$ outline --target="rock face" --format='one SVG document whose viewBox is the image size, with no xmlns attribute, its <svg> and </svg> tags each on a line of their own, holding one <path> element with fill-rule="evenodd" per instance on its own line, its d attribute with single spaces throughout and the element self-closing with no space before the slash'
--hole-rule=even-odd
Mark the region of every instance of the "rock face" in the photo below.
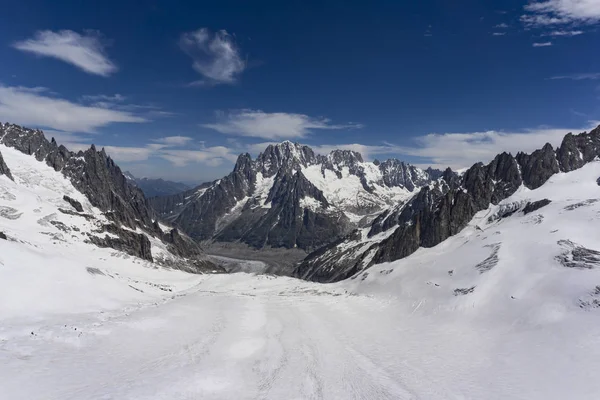
<svg viewBox="0 0 600 400">
<path fill-rule="evenodd" d="M 4 160 L 1 153 L 0 154 L 0 175 L 4 175 L 8 177 L 9 179 L 14 180 L 10 170 L 4 161 Z"/>
<path fill-rule="evenodd" d="M 98 152 L 93 144 L 87 151 L 71 152 L 62 145 L 58 145 L 54 139 L 48 142 L 42 131 L 29 129 L 9 123 L 0 124 L 0 143 L 34 157 L 67 177 L 76 189 L 85 195 L 93 206 L 104 212 L 105 216 L 114 223 L 105 230 L 119 236 L 119 239 L 108 237 L 103 239 L 90 237 L 91 242 L 103 247 L 110 247 L 147 260 L 152 260 L 151 247 L 148 236 L 167 241 L 169 250 L 174 254 L 187 254 L 198 258 L 202 258 L 202 251 L 194 241 L 172 239 L 171 235 L 163 233 L 156 221 L 156 216 L 141 190 L 130 183 L 119 168 L 103 149 Z M 65 195 L 64 200 L 81 213 L 84 207 L 78 202 Z M 139 234 L 121 228 L 121 226 L 134 230 L 140 229 L 145 233 Z"/>
<path fill-rule="evenodd" d="M 63 201 L 64 200 L 72 206 L 75 210 L 79 212 L 84 212 L 83 207 L 79 201 L 75 200 L 70 197 L 66 195 L 64 196 L 63 197 Z"/>
<path fill-rule="evenodd" d="M 523 211 L 524 214 L 528 214 L 537 210 L 551 203 L 551 200 L 547 199 L 543 199 L 538 201 L 532 202 L 528 202 L 524 208 Z"/>
<path fill-rule="evenodd" d="M 123 229 L 114 224 L 104 225 L 104 231 L 117 236 L 117 238 L 107 235 L 105 237 L 97 236 L 90 236 L 89 241 L 99 247 L 106 247 L 115 249 L 151 262 L 153 261 L 150 241 L 146 235 Z"/>
<path fill-rule="evenodd" d="M 248 153 L 239 156 L 232 173 L 221 179 L 177 195 L 150 199 L 151 205 L 161 218 L 177 226 L 197 241 L 240 242 L 255 248 L 269 247 L 315 249 L 342 237 L 357 227 L 367 223 L 383 210 L 393 204 L 410 197 L 412 192 L 432 181 L 431 175 L 441 175 L 441 171 L 433 170 L 425 171 L 397 160 L 373 163 L 365 162 L 359 153 L 347 150 L 336 150 L 325 156 L 316 154 L 310 147 L 287 141 L 276 145 L 270 145 L 254 161 Z"/>
<path fill-rule="evenodd" d="M 344 279 L 374 264 L 398 260 L 411 254 L 420 247 L 433 247 L 463 229 L 477 212 L 488 208 L 490 204 L 497 204 L 513 194 L 522 184 L 531 189 L 540 188 L 552 175 L 562 171 L 567 172 L 579 168 L 600 156 L 600 126 L 590 132 L 577 135 L 567 134 L 556 152 L 549 143 L 530 154 L 520 153 L 515 157 L 507 153 L 498 154 L 490 164 L 476 163 L 460 177 L 450 171 L 445 171 L 434 185 L 425 186 L 405 204 L 390 208 L 375 219 L 369 228 L 355 232 L 340 240 L 309 254 L 296 268 L 294 275 L 301 278 L 315 281 L 328 282 Z M 543 200 L 525 205 L 524 213 L 532 212 L 550 203 Z"/>
</svg>

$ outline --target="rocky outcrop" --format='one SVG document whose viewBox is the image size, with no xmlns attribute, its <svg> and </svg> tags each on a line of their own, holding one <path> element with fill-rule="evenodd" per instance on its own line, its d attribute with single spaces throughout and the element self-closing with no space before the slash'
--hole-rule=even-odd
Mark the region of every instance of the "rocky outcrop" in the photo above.
<svg viewBox="0 0 600 400">
<path fill-rule="evenodd" d="M 600 126 L 590 132 L 577 135 L 567 134 L 556 152 L 549 143 L 530 154 L 520 153 L 515 157 L 507 153 L 498 154 L 490 164 L 477 163 L 467 170 L 461 178 L 449 171 L 445 171 L 437 185 L 424 187 L 407 203 L 386 211 L 373 221 L 368 236 L 372 237 L 388 232 L 392 232 L 381 240 L 366 246 L 367 241 L 359 234 L 354 241 L 345 239 L 311 253 L 296 267 L 295 276 L 306 279 L 327 282 L 343 279 L 374 264 L 398 260 L 411 254 L 420 247 L 433 247 L 463 229 L 477 212 L 488 208 L 490 204 L 496 204 L 512 195 L 522 184 L 531 189 L 539 188 L 553 175 L 561 171 L 567 172 L 579 168 L 600 156 Z M 530 213 L 550 203 L 549 199 L 526 204 L 522 212 Z M 516 205 L 514 212 L 523 205 Z"/>
<path fill-rule="evenodd" d="M 524 153 L 519 153 L 516 158 L 521 168 L 521 172 L 523 181 L 526 186 L 531 189 L 536 189 L 542 185 L 554 174 L 559 172 L 559 163 L 556 154 L 551 145 L 548 142 L 542 149 L 534 151 L 530 156 Z"/>
<path fill-rule="evenodd" d="M 104 226 L 104 231 L 110 234 L 102 237 L 90 235 L 88 241 L 99 247 L 110 248 L 121 251 L 127 254 L 152 262 L 153 260 L 150 241 L 145 234 L 139 233 L 124 229 L 114 224 L 109 224 Z"/>
<path fill-rule="evenodd" d="M 543 199 L 538 201 L 532 202 L 528 202 L 524 208 L 523 209 L 523 213 L 526 214 L 536 211 L 541 208 L 551 203 L 551 200 L 547 199 Z"/>
<path fill-rule="evenodd" d="M 10 179 L 14 181 L 14 179 L 12 175 L 10 170 L 6 164 L 1 153 L 0 154 L 0 175 L 4 175 L 8 177 Z"/>
<path fill-rule="evenodd" d="M 0 232 L 0 239 L 4 240 L 8 240 L 6 235 L 1 231 Z"/>
<path fill-rule="evenodd" d="M 83 207 L 80 202 L 64 194 L 63 199 L 64 200 L 68 203 L 78 212 L 82 212 L 84 211 Z"/>
</svg>

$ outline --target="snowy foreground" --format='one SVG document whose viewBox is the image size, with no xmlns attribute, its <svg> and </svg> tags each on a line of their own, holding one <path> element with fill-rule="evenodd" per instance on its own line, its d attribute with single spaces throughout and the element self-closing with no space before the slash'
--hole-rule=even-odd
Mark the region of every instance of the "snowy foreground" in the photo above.
<svg viewBox="0 0 600 400">
<path fill-rule="evenodd" d="M 91 230 L 72 216 L 54 212 L 69 185 L 51 171 L 33 183 L 41 172 L 21 161 L 18 155 L 2 149 L 16 182 L 0 177 L 0 228 L 11 240 L 0 240 L 0 399 L 503 399 L 600 399 L 600 295 L 600 215 L 600 161 L 571 173 L 555 175 L 537 191 L 522 189 L 501 204 L 479 213 L 464 231 L 432 249 L 421 249 L 406 259 L 374 267 L 342 283 L 323 285 L 288 278 L 242 273 L 227 275 L 192 275 L 159 267 L 108 249 L 100 249 L 59 232 L 50 220 Z M 532 213 L 505 215 L 510 208 L 547 197 L 552 203 Z M 94 213 L 83 197 L 79 199 L 90 213 Z"/>
</svg>

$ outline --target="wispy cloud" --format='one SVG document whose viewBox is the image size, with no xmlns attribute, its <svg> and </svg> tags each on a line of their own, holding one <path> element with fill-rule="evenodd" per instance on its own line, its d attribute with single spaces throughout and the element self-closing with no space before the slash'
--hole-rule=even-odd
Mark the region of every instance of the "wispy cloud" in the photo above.
<svg viewBox="0 0 600 400">
<path fill-rule="evenodd" d="M 221 165 L 226 161 L 233 162 L 237 159 L 238 154 L 233 152 L 230 148 L 222 146 L 215 146 L 211 147 L 204 147 L 198 150 L 177 150 L 177 149 L 161 151 L 159 155 L 162 158 L 169 161 L 175 166 L 182 167 L 191 163 L 198 163 L 213 167 Z"/>
<path fill-rule="evenodd" d="M 13 122 L 29 126 L 49 128 L 63 131 L 93 133 L 98 128 L 114 123 L 138 123 L 147 122 L 148 119 L 133 112 L 76 103 L 56 97 L 46 89 L 42 88 L 10 87 L 0 85 L 0 120 Z"/>
<path fill-rule="evenodd" d="M 495 36 L 502 36 L 506 35 L 506 32 L 493 32 L 492 35 Z"/>
<path fill-rule="evenodd" d="M 531 45 L 534 47 L 548 47 L 553 45 L 552 42 L 536 42 Z"/>
<path fill-rule="evenodd" d="M 118 103 L 126 101 L 126 97 L 120 94 L 117 93 L 113 95 L 100 94 L 94 95 L 86 95 L 82 96 L 82 99 L 87 101 L 96 102 L 103 102 Z"/>
<path fill-rule="evenodd" d="M 600 73 L 576 73 L 574 74 L 555 76 L 554 76 L 549 79 L 556 80 L 562 80 L 566 79 L 571 80 L 595 80 L 600 79 Z"/>
<path fill-rule="evenodd" d="M 258 110 L 249 110 L 239 110 L 228 113 L 219 113 L 217 116 L 217 122 L 213 123 L 203 124 L 201 126 L 212 129 L 224 134 L 252 137 L 258 137 L 268 139 L 289 139 L 306 137 L 313 130 L 334 130 L 356 128 L 361 128 L 362 125 L 353 123 L 343 124 L 332 124 L 330 120 L 325 118 L 313 118 L 303 114 L 285 113 L 268 113 Z"/>
<path fill-rule="evenodd" d="M 206 27 L 199 30 L 182 34 L 179 43 L 181 49 L 193 59 L 193 69 L 204 77 L 202 80 L 192 82 L 190 86 L 202 86 L 220 84 L 232 84 L 236 82 L 239 76 L 246 68 L 246 64 L 241 55 L 233 36 L 223 29 L 212 34 Z"/>
<path fill-rule="evenodd" d="M 66 30 L 55 32 L 48 30 L 44 31 L 39 31 L 31 38 L 14 43 L 13 47 L 19 50 L 35 54 L 39 56 L 50 57 L 55 58 L 73 65 L 88 73 L 106 77 L 117 71 L 117 66 L 107 57 L 100 33 L 89 31 L 82 35 L 74 31 Z"/>
<path fill-rule="evenodd" d="M 185 136 L 168 136 L 170 137 L 165 137 L 157 139 L 154 139 L 153 142 L 163 145 L 168 146 L 183 146 L 192 141 L 194 139 L 193 138 Z"/>
<path fill-rule="evenodd" d="M 556 30 L 542 35 L 547 36 L 564 37 L 568 37 L 577 36 L 583 34 L 584 32 L 580 30 Z"/>
<path fill-rule="evenodd" d="M 594 24 L 600 22 L 600 3 L 596 0 L 545 0 L 541 1 L 532 1 L 524 7 L 527 13 L 521 17 L 522 22 L 530 26 L 542 26 L 566 24 L 581 25 Z"/>
<path fill-rule="evenodd" d="M 505 23 L 501 23 L 496 25 L 493 27 L 500 29 L 505 29 L 509 27 L 509 25 Z"/>
</svg>

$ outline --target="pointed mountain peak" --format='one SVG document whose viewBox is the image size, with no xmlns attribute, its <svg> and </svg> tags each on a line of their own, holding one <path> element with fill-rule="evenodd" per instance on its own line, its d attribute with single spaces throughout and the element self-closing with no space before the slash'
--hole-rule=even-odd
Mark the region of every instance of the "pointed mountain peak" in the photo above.
<svg viewBox="0 0 600 400">
<path fill-rule="evenodd" d="M 257 163 L 260 171 L 268 177 L 277 173 L 279 169 L 283 168 L 288 169 L 299 169 L 316 163 L 316 157 L 314 152 L 310 147 L 297 143 L 293 143 L 288 140 L 278 144 L 268 146 L 257 158 Z"/>
</svg>

